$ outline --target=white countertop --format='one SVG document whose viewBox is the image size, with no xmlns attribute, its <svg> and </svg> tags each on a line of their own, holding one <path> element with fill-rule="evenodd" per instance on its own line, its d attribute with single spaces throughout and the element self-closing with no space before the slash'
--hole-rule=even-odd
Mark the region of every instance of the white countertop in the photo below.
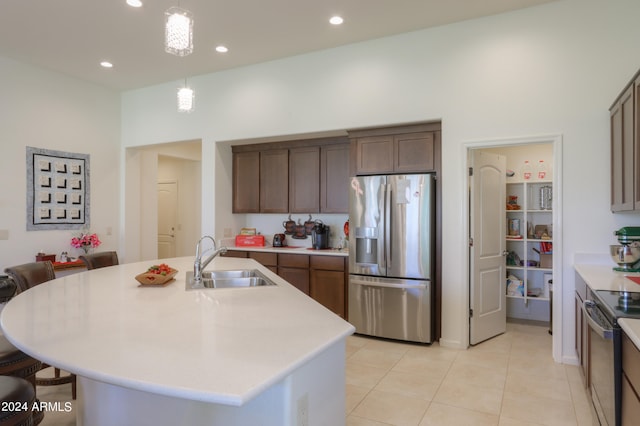
<svg viewBox="0 0 640 426">
<path fill-rule="evenodd" d="M 336 342 L 354 332 L 354 327 L 251 259 L 216 258 L 205 270 L 258 268 L 279 285 L 252 288 L 185 290 L 185 272 L 193 268 L 193 256 L 127 264 L 79 273 L 44 283 L 12 299 L 1 312 L 0 323 L 7 338 L 20 349 L 38 359 L 87 378 L 133 389 L 175 397 L 231 405 L 242 405 L 277 382 Z M 140 287 L 134 276 L 162 261 L 179 270 L 175 280 L 165 287 Z"/>
<path fill-rule="evenodd" d="M 574 265 L 575 269 L 586 283 L 592 290 L 606 290 L 619 291 L 640 292 L 640 285 L 628 279 L 627 276 L 640 276 L 640 273 L 629 273 L 614 271 L 613 268 L 615 264 L 578 264 Z M 617 322 L 623 330 L 630 338 L 635 345 L 640 349 L 640 319 L 620 318 Z"/>
<path fill-rule="evenodd" d="M 632 273 L 618 272 L 613 270 L 614 264 L 609 265 L 605 264 L 578 264 L 574 265 L 575 270 L 577 271 L 589 287 L 593 290 L 602 290 L 623 291 L 640 292 L 640 285 L 626 278 L 628 276 L 634 276 L 639 277 L 640 273 Z"/>
</svg>

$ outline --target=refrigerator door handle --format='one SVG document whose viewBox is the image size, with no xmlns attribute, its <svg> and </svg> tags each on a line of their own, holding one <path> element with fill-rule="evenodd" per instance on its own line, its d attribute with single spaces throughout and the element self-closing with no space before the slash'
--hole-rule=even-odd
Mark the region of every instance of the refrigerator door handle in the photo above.
<svg viewBox="0 0 640 426">
<path fill-rule="evenodd" d="M 391 194 L 392 196 L 391 184 L 387 184 L 385 187 L 385 198 L 384 202 L 385 208 L 385 221 L 384 225 L 385 227 L 384 236 L 385 240 L 384 249 L 385 250 L 384 257 L 386 261 L 386 267 L 388 272 L 391 268 L 392 261 L 391 254 L 391 225 L 392 221 L 391 214 Z"/>
</svg>

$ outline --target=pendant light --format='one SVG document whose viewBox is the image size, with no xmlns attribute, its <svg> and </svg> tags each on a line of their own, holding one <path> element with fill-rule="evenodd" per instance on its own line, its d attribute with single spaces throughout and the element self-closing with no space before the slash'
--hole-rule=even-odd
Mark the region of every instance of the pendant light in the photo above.
<svg viewBox="0 0 640 426">
<path fill-rule="evenodd" d="M 165 51 L 178 56 L 186 56 L 192 53 L 193 49 L 193 17 L 190 11 L 177 7 L 170 7 L 165 13 Z"/>
<path fill-rule="evenodd" d="M 179 112 L 184 112 L 188 113 L 193 111 L 194 107 L 194 90 L 187 86 L 186 78 L 185 83 L 183 87 L 179 88 L 177 92 L 177 106 Z"/>
</svg>

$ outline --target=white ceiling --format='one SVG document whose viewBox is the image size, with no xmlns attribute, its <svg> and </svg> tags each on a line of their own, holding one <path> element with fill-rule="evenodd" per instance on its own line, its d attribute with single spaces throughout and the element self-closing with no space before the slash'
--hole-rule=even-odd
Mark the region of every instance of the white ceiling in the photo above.
<svg viewBox="0 0 640 426">
<path fill-rule="evenodd" d="M 0 55 L 66 74 L 118 90 L 133 89 L 212 72 L 381 37 L 505 12 L 546 3 L 555 0 L 143 0 L 143 7 L 136 9 L 127 5 L 124 0 L 2 0 L 0 18 Z M 163 46 L 164 33 L 163 22 L 165 10 L 178 4 L 194 14 L 194 54 L 181 58 L 165 53 Z M 335 14 L 343 16 L 345 23 L 338 27 L 328 24 L 328 18 Z M 225 44 L 230 50 L 225 55 L 213 51 L 217 44 Z M 114 62 L 114 69 L 105 69 L 98 65 L 103 60 Z"/>
</svg>

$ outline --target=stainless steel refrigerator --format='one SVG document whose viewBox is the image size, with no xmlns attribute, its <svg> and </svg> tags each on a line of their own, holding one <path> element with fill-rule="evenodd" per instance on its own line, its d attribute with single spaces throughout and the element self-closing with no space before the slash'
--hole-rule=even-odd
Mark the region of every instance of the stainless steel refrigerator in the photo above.
<svg viewBox="0 0 640 426">
<path fill-rule="evenodd" d="M 349 222 L 350 233 L 349 242 L 349 322 L 355 326 L 357 333 L 400 340 L 428 343 L 433 342 L 433 284 L 435 233 L 435 174 L 413 174 L 409 175 L 363 176 L 352 177 L 350 181 Z"/>
</svg>

